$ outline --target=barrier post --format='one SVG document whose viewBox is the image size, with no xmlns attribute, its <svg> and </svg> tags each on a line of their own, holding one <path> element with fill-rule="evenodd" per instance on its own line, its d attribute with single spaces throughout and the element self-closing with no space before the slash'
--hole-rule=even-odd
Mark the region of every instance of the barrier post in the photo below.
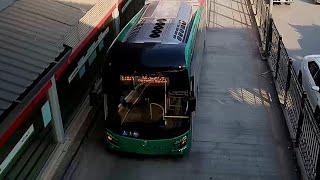
<svg viewBox="0 0 320 180">
<path fill-rule="evenodd" d="M 255 1 L 257 2 L 256 5 L 255 11 L 256 9 L 255 15 L 258 15 L 258 6 L 259 0 Z M 257 24 L 258 24 L 258 23 L 257 22 Z"/>
<path fill-rule="evenodd" d="M 270 23 L 269 21 L 267 36 L 266 41 L 266 48 L 265 46 L 266 51 L 265 54 L 267 58 L 269 57 L 271 48 L 272 41 L 272 37 L 273 33 L 272 34 L 273 27 L 272 29 L 273 23 L 273 19 L 271 18 L 269 19 Z"/>
<path fill-rule="evenodd" d="M 316 170 L 315 174 L 316 172 L 315 179 L 315 180 L 319 180 L 320 178 L 320 151 L 318 151 L 317 158 Z"/>
<path fill-rule="evenodd" d="M 112 12 L 112 17 L 114 20 L 115 31 L 117 35 L 119 34 L 120 30 L 120 16 L 119 12 L 118 7 Z"/>
<path fill-rule="evenodd" d="M 275 74 L 275 78 L 277 81 L 279 68 L 279 64 L 281 57 L 281 48 L 282 36 L 279 36 L 278 46 L 277 50 L 278 48 L 277 53 L 276 65 Z"/>
<path fill-rule="evenodd" d="M 301 104 L 300 102 L 301 107 L 300 105 L 301 109 L 299 115 L 298 124 L 296 133 L 295 142 L 294 141 L 295 147 L 297 147 L 299 146 L 301 132 L 301 128 L 303 123 L 304 115 L 304 108 L 305 104 L 306 94 L 304 91 L 301 98 Z"/>
<path fill-rule="evenodd" d="M 273 0 L 270 0 L 269 4 L 270 8 L 270 13 L 272 13 L 273 7 Z"/>
<path fill-rule="evenodd" d="M 288 91 L 290 87 L 291 81 L 291 77 L 292 73 L 291 72 L 292 64 L 292 60 L 289 58 L 288 66 L 287 71 L 287 77 L 286 81 L 285 92 L 284 102 L 286 105 L 287 99 Z"/>
<path fill-rule="evenodd" d="M 49 90 L 48 93 L 49 101 L 52 113 L 53 124 L 55 135 L 56 141 L 60 143 L 63 143 L 65 139 L 64 138 L 65 135 L 64 130 L 61 114 L 60 108 L 58 95 L 57 92 L 55 77 L 52 77 L 51 80 L 52 86 Z"/>
<path fill-rule="evenodd" d="M 259 1 L 261 2 L 260 5 L 260 29 L 262 27 L 263 21 L 262 23 L 263 17 L 262 18 L 263 15 L 263 9 L 265 8 L 264 5 L 263 1 Z"/>
</svg>

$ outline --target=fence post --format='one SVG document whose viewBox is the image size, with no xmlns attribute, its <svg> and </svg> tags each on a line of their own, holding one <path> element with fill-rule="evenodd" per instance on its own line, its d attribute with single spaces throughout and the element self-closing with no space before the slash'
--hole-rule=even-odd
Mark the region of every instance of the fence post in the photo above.
<svg viewBox="0 0 320 180">
<path fill-rule="evenodd" d="M 262 27 L 263 21 L 262 23 L 263 19 L 262 21 L 263 17 L 262 18 L 263 14 L 264 4 L 262 0 L 261 2 L 260 7 L 260 28 Z"/>
<path fill-rule="evenodd" d="M 269 4 L 270 8 L 270 12 L 272 13 L 273 7 L 273 0 L 270 0 Z"/>
<path fill-rule="evenodd" d="M 256 1 L 256 6 L 255 11 L 256 9 L 255 15 L 259 14 L 258 13 L 258 6 L 259 0 Z"/>
<path fill-rule="evenodd" d="M 296 133 L 295 142 L 295 147 L 298 147 L 299 145 L 301 132 L 301 128 L 303 123 L 304 115 L 304 108 L 306 96 L 306 94 L 304 91 L 301 98 L 300 108 L 301 108 L 299 115 L 298 124 Z"/>
<path fill-rule="evenodd" d="M 273 32 L 272 34 L 273 26 L 272 28 L 273 24 L 273 19 L 271 18 L 269 19 L 268 28 L 267 37 L 266 39 L 265 56 L 268 58 L 270 54 L 271 46 L 272 42 L 272 38 Z"/>
<path fill-rule="evenodd" d="M 317 155 L 317 159 L 316 170 L 315 180 L 319 180 L 320 178 L 320 150 Z"/>
<path fill-rule="evenodd" d="M 275 78 L 277 81 L 279 68 L 279 64 L 281 57 L 281 48 L 282 36 L 279 36 L 278 46 L 277 50 L 278 48 L 277 53 L 276 65 L 275 74 Z"/>
<path fill-rule="evenodd" d="M 287 77 L 286 81 L 285 92 L 284 103 L 286 104 L 287 99 L 288 91 L 290 87 L 291 81 L 291 77 L 292 73 L 291 72 L 292 65 L 292 61 L 289 57 L 288 61 L 289 60 L 288 64 L 287 73 Z"/>
</svg>

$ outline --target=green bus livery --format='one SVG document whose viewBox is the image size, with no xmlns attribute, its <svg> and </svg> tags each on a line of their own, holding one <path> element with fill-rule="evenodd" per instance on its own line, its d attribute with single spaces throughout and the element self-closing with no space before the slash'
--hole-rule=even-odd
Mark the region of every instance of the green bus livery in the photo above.
<svg viewBox="0 0 320 180">
<path fill-rule="evenodd" d="M 107 147 L 113 150 L 132 153 L 155 155 L 183 155 L 190 151 L 192 139 L 192 126 L 195 113 L 200 71 L 204 47 L 206 14 L 204 4 L 195 0 L 186 1 L 180 0 L 153 0 L 146 2 L 144 7 L 140 10 L 122 30 L 107 52 L 105 64 L 103 67 L 102 84 L 103 89 Z"/>
</svg>

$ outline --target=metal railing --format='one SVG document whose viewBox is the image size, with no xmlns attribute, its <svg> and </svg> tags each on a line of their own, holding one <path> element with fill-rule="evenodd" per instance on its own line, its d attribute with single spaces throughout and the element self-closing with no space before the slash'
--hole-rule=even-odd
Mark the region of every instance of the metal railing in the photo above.
<svg viewBox="0 0 320 180">
<path fill-rule="evenodd" d="M 263 0 L 250 0 L 251 4 L 252 10 L 255 16 L 256 25 L 257 25 L 262 45 L 262 47 L 261 45 L 263 51 L 266 51 L 266 45 L 267 39 L 266 39 L 268 31 L 267 32 L 268 28 L 267 28 L 269 21 L 269 15 L 270 17 L 269 10 L 269 5 Z"/>
<path fill-rule="evenodd" d="M 274 80 L 275 85 L 282 108 L 290 134 L 292 141 L 294 144 L 296 155 L 303 179 L 309 179 L 311 180 L 320 179 L 320 159 L 319 161 L 320 153 L 320 132 L 319 125 L 316 120 L 309 101 L 299 82 L 296 72 L 292 66 L 292 61 L 289 56 L 280 34 L 269 12 L 269 7 L 264 0 L 250 0 L 253 13 L 254 13 L 261 42 L 261 52 L 266 58 Z"/>
</svg>

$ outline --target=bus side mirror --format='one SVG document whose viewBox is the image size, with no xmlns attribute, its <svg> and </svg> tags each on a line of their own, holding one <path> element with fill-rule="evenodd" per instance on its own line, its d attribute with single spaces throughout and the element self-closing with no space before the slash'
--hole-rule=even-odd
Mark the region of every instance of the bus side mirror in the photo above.
<svg viewBox="0 0 320 180">
<path fill-rule="evenodd" d="M 188 101 L 188 111 L 191 112 L 195 111 L 196 109 L 196 98 L 194 97 L 190 97 Z"/>
</svg>

